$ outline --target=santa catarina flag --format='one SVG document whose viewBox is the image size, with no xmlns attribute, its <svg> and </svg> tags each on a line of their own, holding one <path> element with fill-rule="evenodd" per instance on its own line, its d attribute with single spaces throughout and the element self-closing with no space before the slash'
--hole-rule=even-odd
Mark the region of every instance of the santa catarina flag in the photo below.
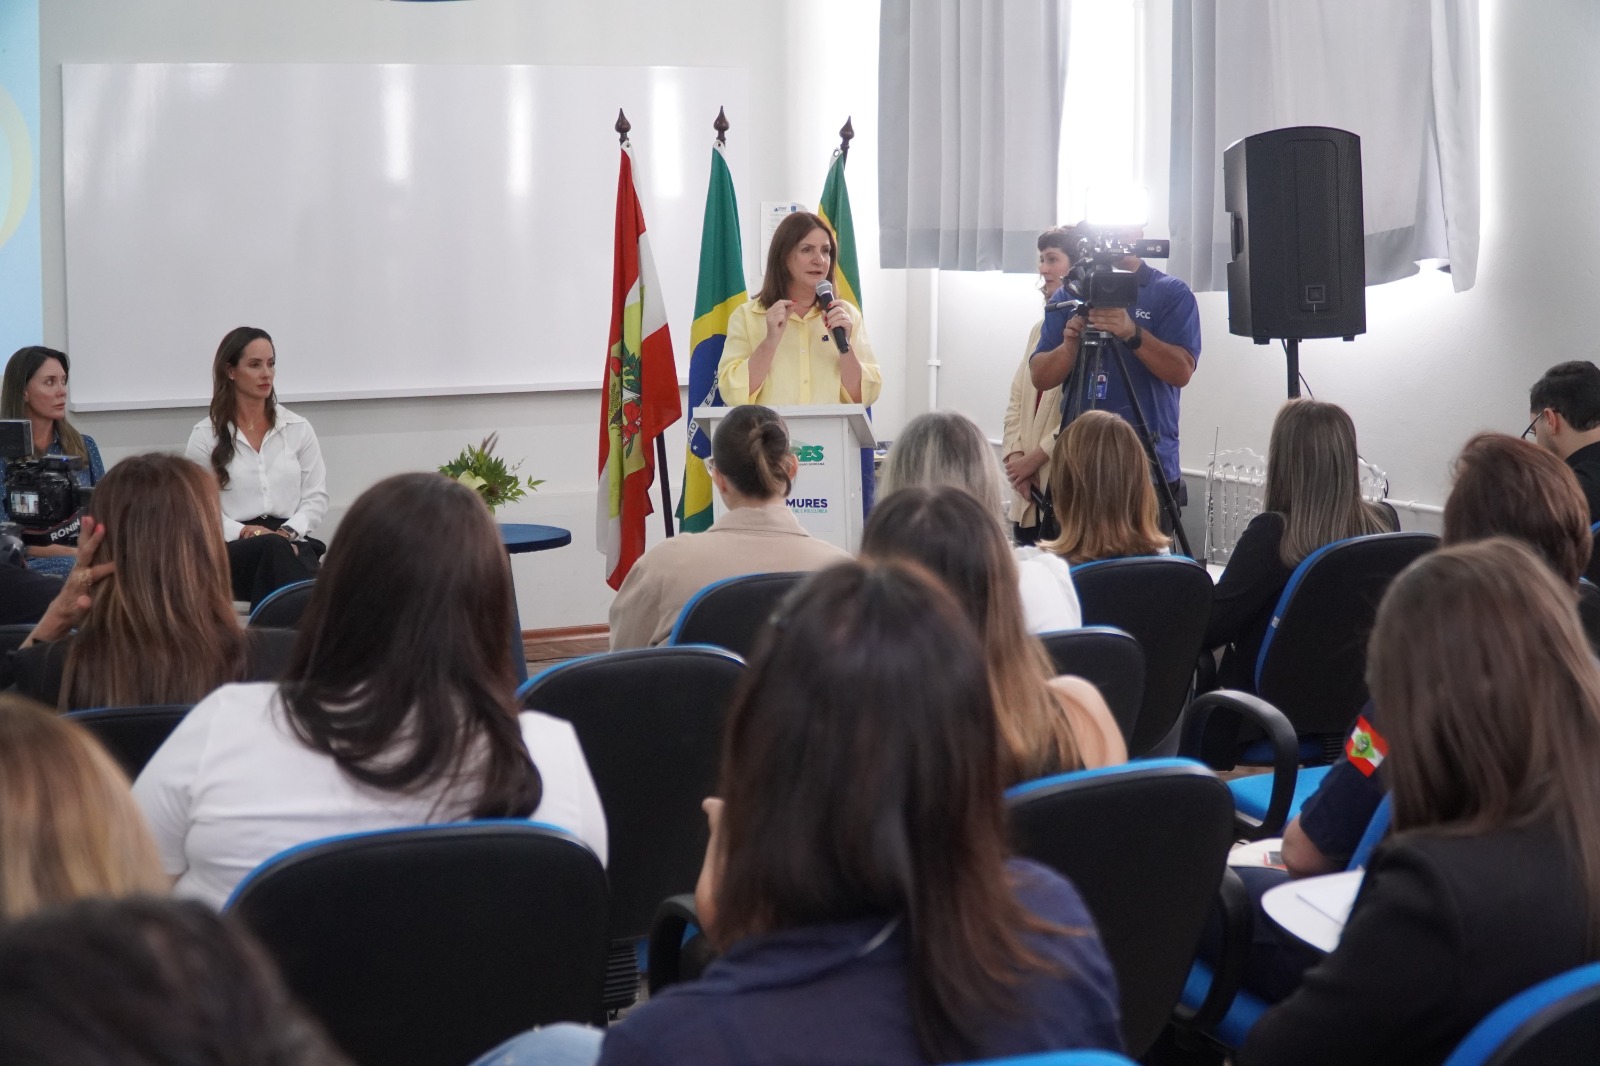
<svg viewBox="0 0 1600 1066">
<path fill-rule="evenodd" d="M 599 438 L 598 547 L 606 555 L 607 583 L 618 589 L 632 566 L 645 550 L 645 517 L 653 511 L 648 495 L 656 473 L 652 444 L 661 433 L 681 416 L 678 382 L 664 307 L 634 181 L 630 149 L 622 146 L 616 209 L 613 296 Z"/>
<path fill-rule="evenodd" d="M 1372 776 L 1387 756 L 1387 742 L 1371 725 L 1365 717 L 1361 715 L 1347 741 L 1346 756 L 1352 764 L 1366 776 Z"/>
<path fill-rule="evenodd" d="M 844 172 L 846 155 L 842 152 L 836 152 L 828 172 L 817 213 L 827 222 L 834 232 L 836 244 L 836 296 L 862 309 L 861 288 L 854 230 Z"/>
<path fill-rule="evenodd" d="M 735 190 L 721 144 L 715 144 L 712 151 L 711 171 L 704 215 L 695 309 L 690 337 L 691 351 L 688 392 L 691 407 L 723 405 L 717 385 L 717 370 L 724 347 L 730 314 L 747 300 Z M 708 434 L 690 415 L 683 491 L 678 508 L 681 532 L 700 532 L 712 524 L 712 483 L 704 461 L 710 455 L 711 443 Z"/>
</svg>

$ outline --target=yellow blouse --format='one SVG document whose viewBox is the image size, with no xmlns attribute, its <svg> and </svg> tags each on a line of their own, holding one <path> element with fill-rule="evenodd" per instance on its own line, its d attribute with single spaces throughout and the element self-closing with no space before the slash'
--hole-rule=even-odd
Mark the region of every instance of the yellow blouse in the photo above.
<svg viewBox="0 0 1600 1066">
<path fill-rule="evenodd" d="M 718 367 L 718 384 L 724 402 L 730 406 L 752 403 L 774 406 L 856 402 L 843 389 L 839 368 L 840 355 L 816 303 L 803 317 L 792 314 L 780 340 L 767 377 L 753 393 L 749 387 L 748 363 L 753 352 L 766 337 L 765 305 L 753 298 L 731 313 L 726 342 Z M 872 405 L 881 393 L 881 374 L 865 332 L 861 312 L 847 301 L 844 305 L 852 320 L 851 346 L 862 366 L 861 403 Z"/>
</svg>

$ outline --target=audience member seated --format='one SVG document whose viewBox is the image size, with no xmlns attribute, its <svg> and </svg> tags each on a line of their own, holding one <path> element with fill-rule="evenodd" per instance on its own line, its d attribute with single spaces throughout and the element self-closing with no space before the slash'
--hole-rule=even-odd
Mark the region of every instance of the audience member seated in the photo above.
<svg viewBox="0 0 1600 1066">
<path fill-rule="evenodd" d="M 1270 438 L 1262 514 L 1253 518 L 1235 546 L 1217 585 L 1204 647 L 1224 649 L 1217 677 L 1221 687 L 1253 692 L 1256 662 L 1277 602 L 1298 564 L 1324 545 L 1354 536 L 1395 531 L 1392 512 L 1362 500 L 1355 428 L 1347 413 L 1336 405 L 1308 399 L 1292 399 L 1279 408 Z"/>
<path fill-rule="evenodd" d="M 312 577 L 326 546 L 311 537 L 327 509 L 326 472 L 317 437 L 306 419 L 278 404 L 274 387 L 276 358 L 273 340 L 263 329 L 238 326 L 223 337 L 213 361 L 213 390 L 208 417 L 195 424 L 186 448 L 187 457 L 214 472 L 221 491 L 222 531 L 226 539 L 234 599 L 256 605 L 276 588 Z"/>
<path fill-rule="evenodd" d="M 955 486 L 903 489 L 877 504 L 863 534 L 862 556 L 876 561 L 903 560 L 925 566 L 953 592 L 983 641 L 993 703 L 998 717 L 1003 761 L 1002 780 L 1006 786 L 1056 773 L 1123 762 L 1128 758 L 1124 739 L 1103 698 L 1091 683 L 1077 677 L 1056 677 L 1043 645 L 1025 629 L 1017 587 L 1016 567 L 1001 530 L 972 496 Z"/>
<path fill-rule="evenodd" d="M 317 1024 L 294 1003 L 267 956 L 240 927 L 193 902 L 133 899 L 84 901 L 46 911 L 0 932 L 0 1061 L 31 1066 L 82 1066 L 89 1063 L 115 1063 L 130 1066 L 187 1063 L 227 1063 L 233 1066 L 349 1066 Z"/>
<path fill-rule="evenodd" d="M 786 500 L 798 467 L 784 422 L 773 410 L 757 405 L 734 406 L 716 427 L 708 469 L 727 511 L 703 532 L 669 538 L 649 550 L 635 563 L 614 599 L 609 614 L 612 650 L 656 645 L 667 639 L 683 606 L 703 587 L 725 578 L 759 572 L 811 571 L 848 558 L 848 552 L 811 536 L 789 511 Z"/>
<path fill-rule="evenodd" d="M 231 606 L 227 560 L 220 535 L 215 484 L 204 470 L 180 456 L 153 453 L 119 461 L 96 490 L 91 516 L 86 516 L 78 564 L 22 648 L 12 655 L 8 670 L 18 692 L 65 710 L 113 706 L 194 703 L 227 681 L 272 679 L 286 659 L 294 638 L 291 633 L 264 629 L 242 630 Z"/>
<path fill-rule="evenodd" d="M 1550 368 L 1530 390 L 1530 428 L 1538 444 L 1558 456 L 1574 470 L 1585 497 L 1590 524 L 1600 521 L 1600 368 L 1590 361 L 1569 361 Z"/>
<path fill-rule="evenodd" d="M 878 489 L 878 500 L 884 500 L 902 488 L 956 486 L 975 497 L 1000 522 L 1006 483 L 994 450 L 979 427 L 968 418 L 956 412 L 944 411 L 919 415 L 908 423 L 888 451 Z M 1025 622 L 1030 632 L 1041 633 L 1078 628 L 1082 623 L 1081 606 L 1067 565 L 1057 557 L 1031 546 L 1014 549 Z"/>
<path fill-rule="evenodd" d="M 1337 949 L 1306 974 L 1300 988 L 1256 1023 L 1236 1063 L 1392 1063 L 1410 1066 L 1441 1062 L 1473 1025 L 1507 998 L 1547 978 L 1600 957 L 1600 719 L 1600 668 L 1580 628 L 1570 591 L 1528 547 L 1507 537 L 1443 548 L 1417 561 L 1396 579 L 1381 605 L 1370 644 L 1369 675 L 1375 704 L 1384 708 L 1396 835 L 1375 853 Z"/>
<path fill-rule="evenodd" d="M 95 440 L 74 428 L 66 417 L 70 363 L 66 353 L 40 346 L 20 348 L 8 361 L 0 388 L 0 419 L 30 421 L 34 456 L 66 456 L 78 460 L 82 465 L 70 474 L 79 487 L 94 487 L 105 472 Z M 25 531 L 29 567 L 38 573 L 59 577 L 70 571 L 78 542 L 80 514 L 75 514 L 48 530 Z M 0 520 L 15 521 L 9 510 L 7 460 L 0 459 Z"/>
<path fill-rule="evenodd" d="M 703 928 L 724 953 L 698 981 L 668 988 L 608 1030 L 599 1060 L 607 1066 L 641 1062 L 757 1065 L 795 1061 L 899 1063 L 949 1062 L 1074 1047 L 1121 1048 L 1115 979 L 1086 909 L 1070 883 L 1039 865 L 1007 857 L 998 736 L 981 642 L 953 596 L 918 569 L 903 564 L 847 563 L 818 573 L 790 599 L 755 657 L 728 719 L 719 799 L 706 801 L 713 832 L 696 898 Z"/>
<path fill-rule="evenodd" d="M 1052 459 L 1051 501 L 1060 532 L 1054 539 L 1040 542 L 1043 548 L 1073 565 L 1104 559 L 1169 553 L 1171 540 L 1160 528 L 1157 499 L 1146 454 L 1134 428 L 1119 415 L 1093 409 L 1078 416 L 1057 437 Z"/>
<path fill-rule="evenodd" d="M 154 844 L 121 769 L 85 729 L 26 699 L 0 695 L 0 923 L 17 920 L 43 907 L 85 897 L 167 893 L 170 883 L 161 869 Z M 0 1054 L 0 1062 L 36 1061 Z"/>
<path fill-rule="evenodd" d="M 263 861 L 288 847 L 331 835 L 467 818 L 535 818 L 571 831 L 606 859 L 606 830 L 601 804 L 571 725 L 537 712 L 516 713 L 510 642 L 513 608 L 508 559 L 489 511 L 474 491 L 439 474 L 415 473 L 387 478 L 357 498 L 340 527 L 339 538 L 357 546 L 384 545 L 384 550 L 335 551 L 317 583 L 281 684 L 227 684 L 195 707 L 141 773 L 133 789 L 151 824 L 166 872 L 177 878 L 176 892 L 220 906 L 240 880 Z"/>
</svg>

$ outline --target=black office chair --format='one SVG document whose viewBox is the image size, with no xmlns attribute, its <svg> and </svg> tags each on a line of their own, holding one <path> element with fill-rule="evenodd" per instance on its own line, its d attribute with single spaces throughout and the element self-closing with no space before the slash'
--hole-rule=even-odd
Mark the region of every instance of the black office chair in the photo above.
<svg viewBox="0 0 1600 1066">
<path fill-rule="evenodd" d="M 262 599 L 251 613 L 247 625 L 254 628 L 262 627 L 296 629 L 311 598 L 315 583 L 313 578 L 289 584 L 275 590 Z"/>
<path fill-rule="evenodd" d="M 637 998 L 639 968 L 634 943 L 648 934 L 657 905 L 668 896 L 694 889 L 709 835 L 700 802 L 716 790 L 723 722 L 734 690 L 744 673 L 744 661 L 723 649 L 703 646 L 664 646 L 591 656 L 555 666 L 529 680 L 518 693 L 522 706 L 565 718 L 574 726 L 605 811 L 608 830 L 611 959 L 607 981 L 606 1006 L 619 1010 Z"/>
<path fill-rule="evenodd" d="M 1107 703 L 1125 741 L 1133 737 L 1144 691 L 1146 666 L 1144 653 L 1138 641 L 1127 632 L 1108 626 L 1091 626 L 1080 629 L 1040 634 L 1039 638 L 1050 656 L 1057 674 L 1082 677 L 1094 684 Z"/>
<path fill-rule="evenodd" d="M 703 644 L 725 648 L 748 659 L 774 610 L 787 594 L 809 576 L 809 572 L 777 572 L 742 575 L 717 581 L 702 589 L 684 605 L 666 643 L 673 645 Z"/>
<path fill-rule="evenodd" d="M 1169 736 L 1188 697 L 1210 614 L 1214 583 L 1202 564 L 1181 556 L 1148 556 L 1095 561 L 1072 567 L 1072 577 L 1079 596 L 1085 625 L 1114 626 L 1136 638 L 1145 655 L 1145 682 L 1142 702 L 1128 745 L 1130 758 L 1153 752 Z"/>
<path fill-rule="evenodd" d="M 1379 534 L 1346 539 L 1323 546 L 1299 563 L 1274 608 L 1273 620 L 1262 643 L 1255 667 L 1255 693 L 1282 711 L 1302 739 L 1302 761 L 1327 763 L 1339 757 L 1347 734 L 1367 696 L 1365 677 L 1366 647 L 1380 601 L 1390 582 L 1408 565 L 1440 544 L 1437 535 L 1414 532 Z M 1260 749 L 1241 754 L 1240 762 L 1264 762 Z"/>
<path fill-rule="evenodd" d="M 1017 853 L 1054 868 L 1073 882 L 1089 908 L 1118 978 L 1123 1030 L 1129 1054 L 1138 1058 L 1154 1043 L 1179 1000 L 1206 920 L 1218 894 L 1233 836 L 1233 802 L 1224 783 L 1199 763 L 1177 759 L 1152 759 L 1113 767 L 1063 774 L 1015 786 L 1006 793 Z"/>
<path fill-rule="evenodd" d="M 267 861 L 240 884 L 226 906 L 261 940 L 295 994 L 357 1065 L 460 1066 L 530 1027 L 561 1021 L 601 1024 L 607 909 L 605 871 L 590 848 L 558 828 L 510 820 L 447 824 L 337 837 L 292 848 Z"/>
<path fill-rule="evenodd" d="M 1600 963 L 1592 963 L 1549 979 L 1513 997 L 1482 1020 L 1445 1060 L 1444 1066 L 1546 1066 L 1550 1064 L 1592 1062 L 1600 1045 Z"/>
<path fill-rule="evenodd" d="M 109 752 L 131 779 L 135 779 L 149 761 L 191 709 L 189 704 L 161 705 L 88 709 L 69 712 L 66 717 L 87 728 Z"/>
<path fill-rule="evenodd" d="M 35 627 L 35 623 L 22 623 L 16 624 L 0 625 L 0 657 L 18 649 L 31 633 Z"/>
</svg>

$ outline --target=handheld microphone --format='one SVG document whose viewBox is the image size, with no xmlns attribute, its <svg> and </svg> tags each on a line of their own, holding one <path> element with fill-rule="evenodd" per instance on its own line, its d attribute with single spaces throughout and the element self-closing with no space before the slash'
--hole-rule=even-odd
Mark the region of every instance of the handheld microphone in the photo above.
<svg viewBox="0 0 1600 1066">
<path fill-rule="evenodd" d="M 826 279 L 817 283 L 815 291 L 817 299 L 821 306 L 824 313 L 831 309 L 835 302 L 835 295 L 831 285 Z M 842 327 L 834 327 L 831 333 L 840 354 L 845 354 L 849 349 L 849 342 L 846 330 Z"/>
</svg>

